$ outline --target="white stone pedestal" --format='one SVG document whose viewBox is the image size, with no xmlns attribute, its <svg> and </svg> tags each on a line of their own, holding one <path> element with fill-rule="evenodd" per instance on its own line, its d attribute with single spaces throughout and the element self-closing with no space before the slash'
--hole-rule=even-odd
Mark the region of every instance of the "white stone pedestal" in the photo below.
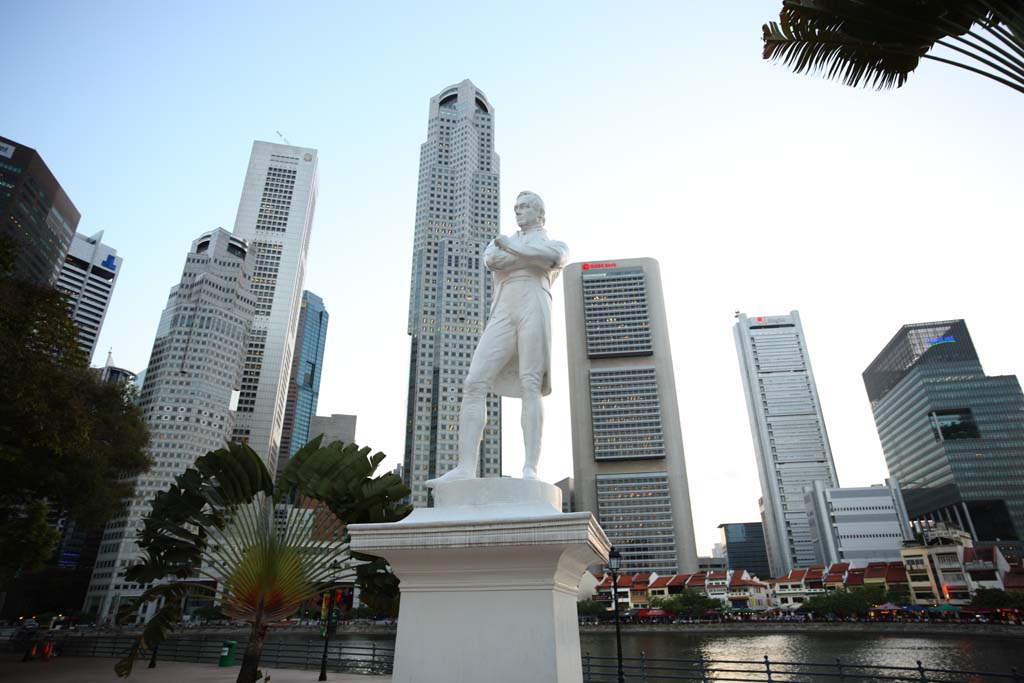
<svg viewBox="0 0 1024 683">
<path fill-rule="evenodd" d="M 580 683 L 582 676 L 576 603 L 578 584 L 587 566 L 606 561 L 610 543 L 591 513 L 561 513 L 560 489 L 544 482 L 502 478 L 455 481 L 434 488 L 436 507 L 418 509 L 399 523 L 350 525 L 352 550 L 386 558 L 402 584 L 393 683 Z"/>
</svg>

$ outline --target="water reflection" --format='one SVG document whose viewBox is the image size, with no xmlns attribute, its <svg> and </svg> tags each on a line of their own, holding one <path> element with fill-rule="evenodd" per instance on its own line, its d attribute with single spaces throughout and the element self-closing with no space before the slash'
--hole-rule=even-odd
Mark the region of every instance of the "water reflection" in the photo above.
<svg viewBox="0 0 1024 683">
<path fill-rule="evenodd" d="M 914 667 L 919 659 L 928 668 L 993 671 L 1005 673 L 1024 664 L 1024 640 L 983 637 L 918 637 L 881 634 L 852 634 L 848 633 L 737 635 L 674 633 L 623 633 L 623 653 L 625 657 L 640 657 L 642 652 L 649 658 L 697 659 L 701 654 L 705 659 L 760 661 L 766 654 L 774 661 L 833 663 L 839 657 L 844 663 L 855 664 Z M 581 651 L 597 656 L 615 657 L 615 638 L 613 634 L 581 634 Z"/>
</svg>

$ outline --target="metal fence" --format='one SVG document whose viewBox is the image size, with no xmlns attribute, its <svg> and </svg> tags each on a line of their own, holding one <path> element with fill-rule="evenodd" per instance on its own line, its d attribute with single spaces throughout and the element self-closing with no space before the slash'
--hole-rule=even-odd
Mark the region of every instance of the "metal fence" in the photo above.
<svg viewBox="0 0 1024 683">
<path fill-rule="evenodd" d="M 767 655 L 761 660 L 659 659 L 642 657 L 623 657 L 623 680 L 629 683 L 664 683 L 678 681 L 773 683 L 817 683 L 828 681 L 839 683 L 870 683 L 886 681 L 912 683 L 1024 683 L 1024 675 L 1015 668 L 1003 673 L 926 668 L 919 660 L 916 667 L 869 665 L 846 663 L 837 658 L 830 663 L 772 661 Z M 593 656 L 586 652 L 583 657 L 583 679 L 585 683 L 615 683 L 619 680 L 617 657 Z"/>
<path fill-rule="evenodd" d="M 623 657 L 623 679 L 628 683 L 668 683 L 678 681 L 761 683 L 872 683 L 883 682 L 920 683 L 1024 683 L 1024 673 L 1015 668 L 1006 673 L 927 668 L 919 660 L 916 667 L 887 666 L 846 663 L 838 659 L 828 663 L 773 661 L 767 655 L 761 660 L 730 660 L 649 658 L 643 654 L 639 657 Z M 330 671 L 373 675 L 393 673 L 394 648 L 377 644 L 355 645 L 335 640 L 328 647 L 327 667 Z M 323 652 L 323 640 L 276 639 L 266 641 L 259 665 L 264 668 L 319 669 Z M 178 637 L 165 641 L 159 646 L 156 658 L 159 667 L 159 661 L 179 661 L 216 664 L 220 658 L 224 641 L 219 639 Z M 47 639 L 55 643 L 57 654 L 65 656 L 120 657 L 127 653 L 134 639 L 126 636 L 64 637 Z M 616 683 L 618 679 L 618 663 L 616 657 L 594 656 L 587 652 L 582 657 L 583 683 Z M 240 664 L 247 640 L 237 640 L 235 664 Z M 28 645 L 12 643 L 9 649 L 20 652 Z M 143 659 L 136 666 L 145 666 Z"/>
<path fill-rule="evenodd" d="M 391 674 L 394 656 L 393 647 L 383 647 L 372 642 L 368 645 L 354 645 L 335 640 L 328 647 L 326 663 L 328 671 L 367 674 Z M 292 669 L 319 669 L 323 654 L 323 640 L 269 639 L 265 642 L 259 666 Z M 155 661 L 173 661 L 218 664 L 224 643 L 222 639 L 181 637 L 167 640 L 159 645 Z M 135 638 L 123 636 L 102 637 L 70 637 L 45 639 L 54 642 L 56 653 L 61 656 L 123 657 L 129 650 Z M 235 665 L 241 664 L 247 640 L 241 639 L 237 641 Z M 29 644 L 16 645 L 12 643 L 11 649 L 17 651 L 24 650 Z M 145 665 L 141 659 L 136 666 Z"/>
</svg>

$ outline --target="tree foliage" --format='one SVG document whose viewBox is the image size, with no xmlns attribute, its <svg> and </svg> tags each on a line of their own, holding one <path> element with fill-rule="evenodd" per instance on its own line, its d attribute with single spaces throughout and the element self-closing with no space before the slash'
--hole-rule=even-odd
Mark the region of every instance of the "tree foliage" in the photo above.
<svg viewBox="0 0 1024 683">
<path fill-rule="evenodd" d="M 38 568 L 53 550 L 54 536 L 43 532 L 39 524 L 40 502 L 45 501 L 49 511 L 74 518 L 81 529 L 97 528 L 111 516 L 129 489 L 125 479 L 145 471 L 151 463 L 143 450 L 148 442 L 148 432 L 128 387 L 102 381 L 88 364 L 77 343 L 77 330 L 68 313 L 66 297 L 54 288 L 20 280 L 12 276 L 11 244 L 0 238 L 0 346 L 5 352 L 0 368 L 0 474 L 0 546 L 6 550 L 0 557 L 0 588 L 20 571 Z"/>
<path fill-rule="evenodd" d="M 979 588 L 972 599 L 971 607 L 996 609 L 1001 608 L 1013 608 L 1024 609 L 1024 591 L 1007 591 L 999 589 L 987 588 Z"/>
<path fill-rule="evenodd" d="M 813 596 L 804 603 L 805 607 L 822 616 L 831 615 L 843 618 L 851 616 L 864 616 L 874 607 L 888 602 L 898 605 L 906 604 L 909 599 L 909 590 L 906 584 L 895 584 L 888 589 L 881 584 L 849 589 L 840 589 Z"/>
<path fill-rule="evenodd" d="M 592 616 L 603 617 L 610 615 L 609 607 L 601 602 L 593 600 L 582 600 L 577 602 L 577 612 L 578 616 Z"/>
<path fill-rule="evenodd" d="M 684 587 L 681 593 L 670 595 L 665 598 L 655 598 L 650 601 L 652 607 L 659 607 L 678 614 L 696 618 L 703 616 L 709 610 L 718 610 L 723 608 L 723 604 L 720 600 L 709 598 L 705 593 Z"/>
<path fill-rule="evenodd" d="M 782 63 L 797 73 L 821 74 L 850 86 L 872 86 L 878 89 L 901 87 L 923 59 L 941 62 L 987 77 L 1024 94 L 1024 0 L 784 0 L 778 21 L 763 25 L 764 59 Z"/>
<path fill-rule="evenodd" d="M 373 476 L 384 456 L 353 444 L 334 443 L 322 448 L 319 436 L 291 457 L 275 486 L 261 458 L 245 444 L 232 444 L 201 457 L 166 491 L 158 493 L 137 540 L 145 555 L 140 563 L 128 569 L 126 580 L 150 586 L 130 611 L 137 611 L 143 603 L 154 602 L 159 606 L 126 657 L 114 667 L 119 676 L 128 676 L 138 654 L 154 650 L 176 625 L 184 597 L 197 592 L 212 595 L 226 616 L 251 623 L 251 633 L 237 681 L 243 683 L 255 682 L 262 646 L 270 623 L 287 618 L 302 603 L 348 579 L 360 587 L 363 597 L 394 604 L 397 582 L 382 559 L 368 557 L 372 572 L 359 567 L 348 547 L 347 524 L 398 521 L 411 510 L 402 501 L 410 491 L 394 473 Z"/>
</svg>

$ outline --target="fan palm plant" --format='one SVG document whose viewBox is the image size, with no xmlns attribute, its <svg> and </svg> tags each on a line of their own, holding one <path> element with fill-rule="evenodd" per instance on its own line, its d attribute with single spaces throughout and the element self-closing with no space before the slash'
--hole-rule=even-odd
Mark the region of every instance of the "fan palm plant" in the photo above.
<svg viewBox="0 0 1024 683">
<path fill-rule="evenodd" d="M 763 25 L 764 59 L 782 63 L 797 73 L 817 73 L 850 86 L 867 85 L 882 89 L 902 86 L 922 59 L 945 63 L 991 79 L 1024 94 L 1024 0 L 784 0 L 779 21 Z M 944 49 L 941 56 L 931 53 L 937 45 Z"/>
<path fill-rule="evenodd" d="M 146 603 L 156 603 L 156 610 L 127 655 L 114 666 L 119 676 L 128 676 L 138 655 L 153 651 L 175 627 L 186 595 L 203 594 L 213 598 L 226 616 L 249 622 L 252 628 L 236 683 L 256 682 L 260 657 L 269 626 L 293 614 L 300 604 L 344 580 L 353 580 L 369 598 L 386 602 L 394 597 L 380 593 L 397 592 L 397 583 L 382 560 L 350 553 L 346 524 L 397 521 L 411 509 L 400 502 L 410 491 L 393 472 L 373 477 L 384 453 L 369 455 L 370 449 L 337 442 L 323 448 L 319 436 L 291 457 L 276 486 L 260 457 L 245 444 L 232 444 L 197 459 L 194 466 L 177 477 L 170 489 L 157 495 L 137 541 L 145 557 L 127 572 L 127 580 L 152 586 L 128 609 L 137 611 Z"/>
</svg>

